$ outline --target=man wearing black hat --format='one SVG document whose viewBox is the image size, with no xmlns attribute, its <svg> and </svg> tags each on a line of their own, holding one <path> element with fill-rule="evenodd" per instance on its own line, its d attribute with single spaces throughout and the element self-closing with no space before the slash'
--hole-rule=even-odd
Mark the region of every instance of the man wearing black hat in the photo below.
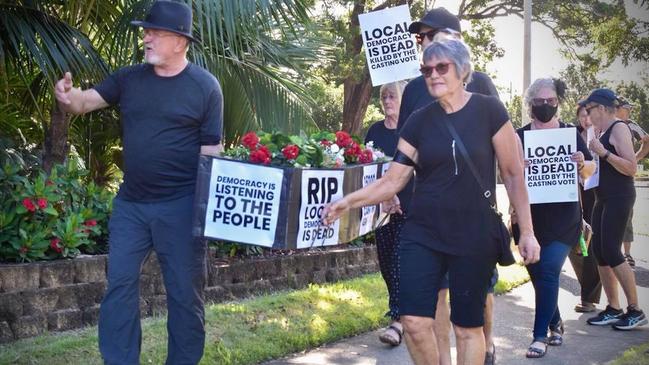
<svg viewBox="0 0 649 365">
<path fill-rule="evenodd" d="M 417 41 L 421 46 L 422 51 L 435 41 L 439 41 L 450 38 L 461 39 L 461 28 L 459 19 L 445 8 L 441 7 L 430 10 L 418 21 L 411 23 L 408 29 L 410 33 L 416 34 Z M 434 325 L 435 336 L 437 340 L 440 365 L 451 365 L 450 342 L 450 320 L 448 303 L 446 299 L 448 295 L 448 279 L 444 279 L 438 298 L 437 313 Z M 404 126 L 409 116 L 417 110 L 426 106 L 435 100 L 428 91 L 424 76 L 419 76 L 409 82 L 406 86 L 402 97 L 397 128 L 399 130 Z M 485 323 L 483 329 L 486 344 L 485 365 L 495 364 L 495 350 L 492 331 L 493 323 L 493 291 L 498 279 L 498 273 L 495 269 L 486 302 L 484 316 Z M 487 74 L 475 70 L 472 74 L 472 79 L 466 86 L 467 91 L 484 95 L 499 96 L 495 86 Z M 406 194 L 402 191 L 400 195 L 400 206 L 408 208 L 410 194 Z M 404 189 L 412 191 L 414 184 L 414 178 Z"/>
<path fill-rule="evenodd" d="M 186 54 L 192 38 L 192 9 L 181 2 L 156 1 L 145 20 L 131 23 L 144 29 L 143 39 L 145 63 L 119 69 L 93 88 L 85 90 L 73 87 L 72 76 L 69 72 L 55 85 L 55 95 L 62 109 L 73 114 L 82 114 L 112 105 L 120 105 L 124 163 L 124 180 L 114 201 L 109 227 L 108 286 L 100 308 L 99 321 L 99 348 L 106 364 L 138 364 L 141 344 L 139 293 L 140 267 L 153 249 L 156 253 L 163 274 L 168 304 L 168 347 L 167 364 L 197 364 L 202 357 L 205 339 L 204 322 L 203 291 L 206 269 L 205 260 L 206 242 L 192 236 L 192 206 L 199 154 L 216 154 L 221 151 L 223 99 L 219 82 L 207 71 L 187 61 Z"/>
</svg>

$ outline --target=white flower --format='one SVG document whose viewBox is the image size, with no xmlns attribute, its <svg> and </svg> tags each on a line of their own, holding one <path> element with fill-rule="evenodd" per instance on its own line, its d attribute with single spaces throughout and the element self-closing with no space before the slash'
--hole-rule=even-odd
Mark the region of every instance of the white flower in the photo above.
<svg viewBox="0 0 649 365">
<path fill-rule="evenodd" d="M 340 147 L 336 144 L 335 143 L 329 146 L 329 147 L 332 153 L 336 154 L 337 153 L 340 151 Z"/>
</svg>

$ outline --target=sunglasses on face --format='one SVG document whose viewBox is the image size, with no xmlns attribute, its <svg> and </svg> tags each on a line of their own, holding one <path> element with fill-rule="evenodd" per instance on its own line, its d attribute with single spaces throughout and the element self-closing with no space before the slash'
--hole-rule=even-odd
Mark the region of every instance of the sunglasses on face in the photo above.
<svg viewBox="0 0 649 365">
<path fill-rule="evenodd" d="M 449 68 L 452 63 L 439 63 L 439 64 L 432 66 L 423 65 L 420 69 L 420 71 L 424 77 L 429 78 L 432 76 L 433 70 L 435 70 L 439 76 L 445 75 L 449 70 Z"/>
<path fill-rule="evenodd" d="M 425 38 L 432 42 L 435 36 L 441 30 L 430 30 L 430 31 L 418 33 L 416 34 L 416 38 L 418 43 L 421 44 Z"/>
<path fill-rule="evenodd" d="M 591 110 L 596 108 L 600 105 L 596 104 L 594 105 L 592 105 L 588 107 L 585 107 L 584 109 L 589 116 L 591 111 Z"/>
<path fill-rule="evenodd" d="M 554 106 L 558 106 L 558 98 L 554 97 L 550 97 L 552 98 L 533 98 L 532 101 L 532 105 L 535 106 L 541 106 L 547 103 L 548 104 L 554 107 Z"/>
</svg>

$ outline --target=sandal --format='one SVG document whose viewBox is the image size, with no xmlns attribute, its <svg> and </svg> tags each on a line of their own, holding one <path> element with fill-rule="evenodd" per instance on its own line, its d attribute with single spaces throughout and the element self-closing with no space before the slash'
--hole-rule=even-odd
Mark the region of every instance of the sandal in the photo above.
<svg viewBox="0 0 649 365">
<path fill-rule="evenodd" d="M 552 346 L 558 346 L 562 345 L 563 341 L 564 328 L 563 323 L 561 320 L 556 327 L 550 327 L 550 336 L 548 340 L 548 344 Z"/>
<path fill-rule="evenodd" d="M 485 358 L 484 365 L 494 365 L 496 362 L 496 352 L 495 343 L 493 346 L 493 350 L 490 354 L 490 352 L 486 352 L 485 354 Z"/>
<path fill-rule="evenodd" d="M 542 340 L 534 340 L 530 345 L 528 348 L 526 355 L 527 358 L 540 358 L 544 356 L 545 356 L 547 349 L 547 343 L 545 339 L 540 339 Z M 544 345 L 544 347 L 542 348 L 533 347 L 534 343 L 539 343 Z"/>
<path fill-rule="evenodd" d="M 379 340 L 383 343 L 388 344 L 392 346 L 398 346 L 401 344 L 403 335 L 403 330 L 399 328 L 393 324 L 389 325 L 379 336 Z M 396 332 L 396 337 L 392 334 Z"/>
</svg>

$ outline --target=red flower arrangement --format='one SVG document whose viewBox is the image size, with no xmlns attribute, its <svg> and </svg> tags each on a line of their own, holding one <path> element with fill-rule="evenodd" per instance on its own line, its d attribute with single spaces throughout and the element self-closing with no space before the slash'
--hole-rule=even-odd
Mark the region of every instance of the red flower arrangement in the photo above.
<svg viewBox="0 0 649 365">
<path fill-rule="evenodd" d="M 237 160 L 241 160 L 259 164 L 299 167 L 341 167 L 346 164 L 361 163 L 368 163 L 385 160 L 385 156 L 381 151 L 374 149 L 372 142 L 365 145 L 361 143 L 361 139 L 343 131 L 339 131 L 335 133 L 327 132 L 315 133 L 308 137 L 304 135 L 298 136 L 287 136 L 279 133 L 249 132 L 243 135 L 240 140 L 240 144 L 233 147 L 222 154 Z"/>
</svg>

